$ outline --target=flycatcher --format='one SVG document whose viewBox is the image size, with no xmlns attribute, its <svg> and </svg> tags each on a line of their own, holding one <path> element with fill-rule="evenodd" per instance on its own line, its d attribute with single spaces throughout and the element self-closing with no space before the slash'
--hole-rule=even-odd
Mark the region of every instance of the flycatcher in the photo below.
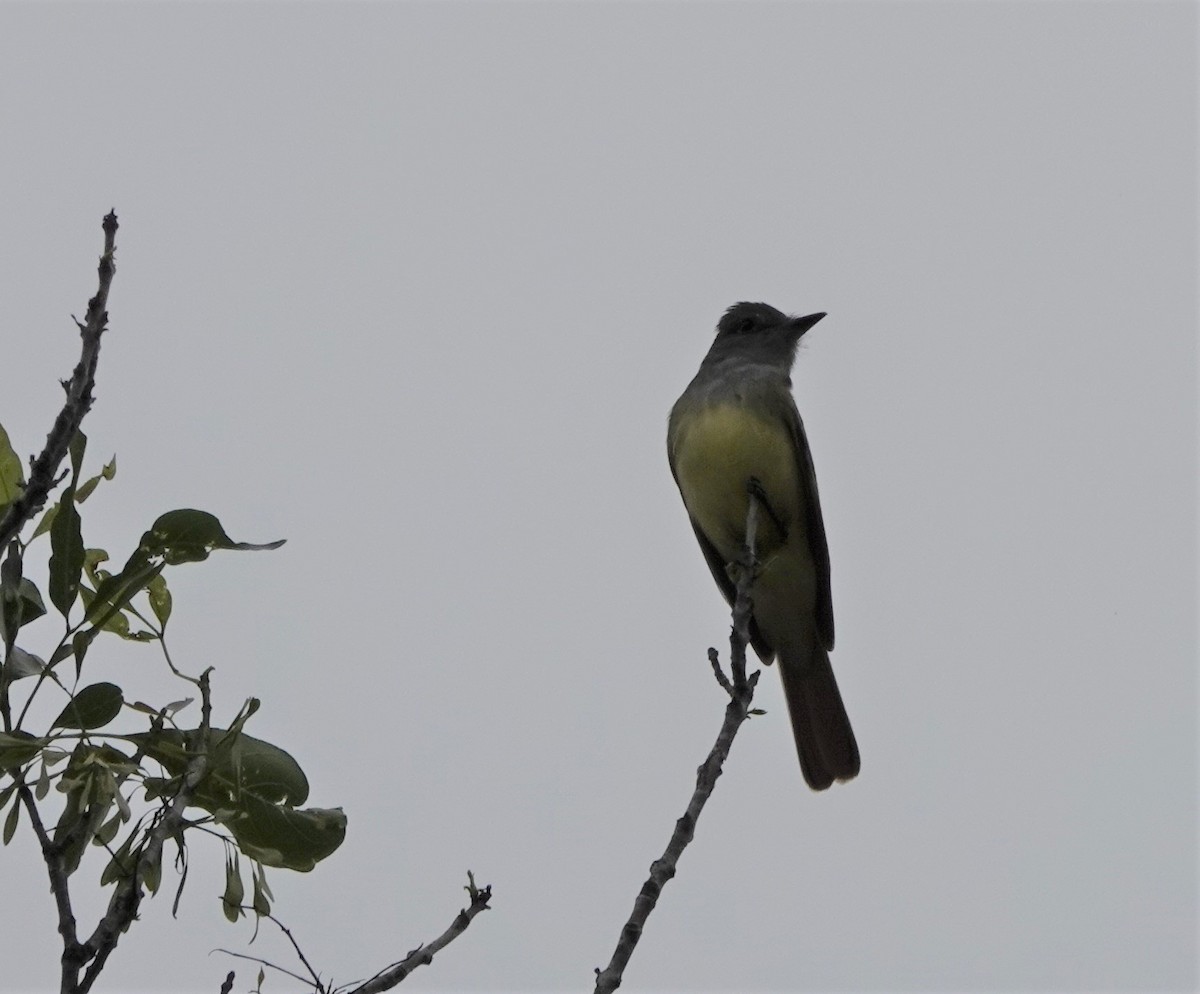
<svg viewBox="0 0 1200 994">
<path fill-rule="evenodd" d="M 671 410 L 668 433 L 669 462 L 706 561 L 726 600 L 734 602 L 736 573 L 745 559 L 746 522 L 751 497 L 760 502 L 754 549 L 761 567 L 752 589 L 751 643 L 765 665 L 777 659 L 802 771 L 811 789 L 824 790 L 835 780 L 851 780 L 860 770 L 859 750 L 828 658 L 834 642 L 829 556 L 811 454 L 791 390 L 790 374 L 800 337 L 825 316 L 824 312 L 793 318 L 763 303 L 741 302 L 730 307 L 718 322 L 716 337 L 698 372 Z"/>
</svg>

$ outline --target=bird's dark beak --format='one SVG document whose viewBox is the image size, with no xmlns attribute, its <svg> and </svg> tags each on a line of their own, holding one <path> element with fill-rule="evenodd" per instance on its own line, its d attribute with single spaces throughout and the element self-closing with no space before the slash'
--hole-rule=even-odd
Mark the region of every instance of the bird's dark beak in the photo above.
<svg viewBox="0 0 1200 994">
<path fill-rule="evenodd" d="M 820 312 L 801 317 L 793 318 L 788 324 L 793 335 L 797 340 L 806 332 L 825 317 L 827 316 L 826 312 Z"/>
</svg>

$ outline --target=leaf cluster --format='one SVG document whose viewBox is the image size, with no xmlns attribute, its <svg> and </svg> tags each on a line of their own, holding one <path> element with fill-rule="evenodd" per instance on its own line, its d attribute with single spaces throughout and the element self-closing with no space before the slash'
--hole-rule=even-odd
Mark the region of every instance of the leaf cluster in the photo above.
<svg viewBox="0 0 1200 994">
<path fill-rule="evenodd" d="M 27 811 L 47 858 L 65 881 L 77 872 L 89 848 L 106 849 L 109 857 L 100 874 L 101 885 L 128 884 L 157 893 L 161 880 L 161 859 L 148 858 L 154 831 L 181 796 L 190 815 L 171 823 L 180 877 L 175 907 L 187 878 L 187 845 L 197 831 L 218 837 L 226 848 L 225 914 L 234 920 L 244 912 L 240 857 L 250 860 L 254 911 L 261 916 L 271 912 L 265 867 L 307 871 L 334 852 L 344 839 L 346 818 L 340 809 L 308 808 L 309 782 L 295 759 L 283 748 L 249 735 L 244 728 L 261 704 L 251 698 L 226 725 L 212 724 L 207 672 L 194 678 L 177 669 L 166 646 L 166 630 L 174 606 L 166 575 L 168 569 L 207 560 L 214 550 L 275 550 L 283 541 L 258 544 L 232 541 L 215 515 L 195 509 L 171 510 L 155 519 L 117 571 L 108 569 L 109 552 L 84 543 L 82 508 L 101 483 L 115 479 L 116 461 L 112 458 L 92 477 L 82 475 L 87 438 L 78 430 L 69 445 L 70 469 L 59 481 L 58 499 L 44 511 L 26 539 L 18 535 L 0 553 L 0 811 L 0 838 L 7 846 Z M 112 679 L 83 681 L 90 646 L 101 637 L 156 644 L 173 675 L 195 687 L 197 694 L 161 704 L 145 704 Z M 25 492 L 22 465 L 0 425 L 0 515 Z M 51 651 L 41 656 L 23 645 L 32 623 L 48 615 L 47 601 L 61 619 L 61 635 Z M 43 536 L 48 536 L 46 596 L 25 569 Z M 35 699 L 55 692 L 64 699 L 55 719 L 34 728 Z M 53 790 L 60 801 L 52 829 L 45 811 Z M 189 723 L 181 719 L 199 695 L 202 699 L 199 716 Z"/>
</svg>

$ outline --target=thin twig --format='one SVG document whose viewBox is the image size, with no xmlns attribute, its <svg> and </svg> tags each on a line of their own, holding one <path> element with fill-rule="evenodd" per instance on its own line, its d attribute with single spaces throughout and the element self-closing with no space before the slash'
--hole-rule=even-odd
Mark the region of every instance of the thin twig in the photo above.
<svg viewBox="0 0 1200 994">
<path fill-rule="evenodd" d="M 473 874 L 468 871 L 468 884 L 466 888 L 471 899 L 470 905 L 459 912 L 450 926 L 442 935 L 428 944 L 419 946 L 401 961 L 390 966 L 359 986 L 352 989 L 348 994 L 378 994 L 396 987 L 419 966 L 431 963 L 435 954 L 464 932 L 478 914 L 488 909 L 492 891 L 490 885 L 480 888 L 476 887 Z"/>
<path fill-rule="evenodd" d="M 228 950 L 219 947 L 216 951 L 232 957 L 258 963 L 261 966 L 269 968 L 294 979 L 306 985 L 312 984 L 318 994 L 325 994 L 325 987 L 318 981 L 314 981 L 301 975 L 262 958 Z"/>
<path fill-rule="evenodd" d="M 297 941 L 294 937 L 290 929 L 272 915 L 266 916 L 279 927 L 283 932 L 292 946 L 297 956 L 308 971 L 314 985 L 321 990 L 321 984 L 318 975 L 306 957 Z"/>
<path fill-rule="evenodd" d="M 720 685 L 730 696 L 734 696 L 734 691 L 733 686 L 721 667 L 718 651 L 711 646 L 708 651 L 708 657 L 713 670 L 714 676 Z"/>
<path fill-rule="evenodd" d="M 663 855 L 651 865 L 650 874 L 637 896 L 632 913 L 622 929 L 616 948 L 607 967 L 596 971 L 595 994 L 609 994 L 621 985 L 624 970 L 641 937 L 644 926 L 655 907 L 665 884 L 674 877 L 679 859 L 692 839 L 699 816 L 715 786 L 739 728 L 747 718 L 760 671 L 746 676 L 746 647 L 749 641 L 749 626 L 752 613 L 751 591 L 758 569 L 754 543 L 757 527 L 758 498 L 751 492 L 747 517 L 746 562 L 738 574 L 730 640 L 732 681 L 722 673 L 716 649 L 709 649 L 709 656 L 717 681 L 730 698 L 719 734 L 707 757 L 698 769 L 695 788 L 684 815 L 678 819 Z"/>
<path fill-rule="evenodd" d="M 43 507 L 57 480 L 58 469 L 83 419 L 93 403 L 93 390 L 102 334 L 106 329 L 108 317 L 106 308 L 109 291 L 115 271 L 115 235 L 119 225 L 114 211 L 103 218 L 102 228 L 105 234 L 104 251 L 100 258 L 98 291 L 88 303 L 85 322 L 76 321 L 82 340 L 81 356 L 69 381 L 64 383 L 67 398 L 49 434 L 43 452 L 32 460 L 29 479 L 21 495 L 11 503 L 0 522 L 0 548 L 5 548 L 33 515 Z"/>
<path fill-rule="evenodd" d="M 290 929 L 282 921 L 270 914 L 262 916 L 274 923 L 286 936 L 296 955 L 309 973 L 308 978 L 262 958 L 219 948 L 215 951 L 234 957 L 258 963 L 263 966 L 284 974 L 312 987 L 319 994 L 327 994 L 328 989 L 310 963 Z M 241 910 L 252 911 L 253 907 L 245 907 Z M 255 933 L 257 937 L 257 924 Z"/>
</svg>

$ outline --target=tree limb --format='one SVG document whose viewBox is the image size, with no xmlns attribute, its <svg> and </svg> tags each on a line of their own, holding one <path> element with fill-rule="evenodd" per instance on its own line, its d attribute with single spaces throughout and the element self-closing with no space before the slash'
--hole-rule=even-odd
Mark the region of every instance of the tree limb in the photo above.
<svg viewBox="0 0 1200 994">
<path fill-rule="evenodd" d="M 757 529 L 758 498 L 751 491 L 747 519 L 746 561 L 738 571 L 730 641 L 732 681 L 722 673 L 716 649 L 709 649 L 709 656 L 717 681 L 730 697 L 719 734 L 707 757 L 698 769 L 695 788 L 684 815 L 678 819 L 663 855 L 651 865 L 650 874 L 637 896 L 632 913 L 622 929 L 616 948 L 607 967 L 596 971 L 595 994 L 609 994 L 621 985 L 624 970 L 641 937 L 644 926 L 655 907 L 665 884 L 674 877 L 679 858 L 692 839 L 699 816 L 715 786 L 740 725 L 747 719 L 760 671 L 746 676 L 746 650 L 752 613 L 751 590 L 758 571 L 754 542 Z"/>
<path fill-rule="evenodd" d="M 62 847 L 55 845 L 41 818 L 33 793 L 25 783 L 21 783 L 18 789 L 19 797 L 28 812 L 34 833 L 40 845 L 47 868 L 51 891 L 54 898 L 58 915 L 58 929 L 64 945 L 61 962 L 64 977 L 77 961 L 81 950 L 77 934 L 77 922 L 72 910 L 68 877 L 61 860 Z M 74 966 L 76 973 L 79 966 Z"/>
<path fill-rule="evenodd" d="M 85 322 L 76 321 L 82 340 L 81 356 L 69 381 L 64 383 L 67 399 L 47 437 L 45 448 L 32 462 L 29 479 L 21 495 L 11 503 L 0 521 L 0 548 L 7 546 L 34 514 L 40 510 L 57 481 L 58 468 L 66 454 L 70 443 L 93 402 L 93 390 L 102 334 L 107 326 L 107 298 L 115 270 L 115 239 L 118 223 L 115 213 L 110 211 L 102 221 L 106 244 L 98 266 L 99 280 L 98 290 L 88 303 Z"/>
</svg>

